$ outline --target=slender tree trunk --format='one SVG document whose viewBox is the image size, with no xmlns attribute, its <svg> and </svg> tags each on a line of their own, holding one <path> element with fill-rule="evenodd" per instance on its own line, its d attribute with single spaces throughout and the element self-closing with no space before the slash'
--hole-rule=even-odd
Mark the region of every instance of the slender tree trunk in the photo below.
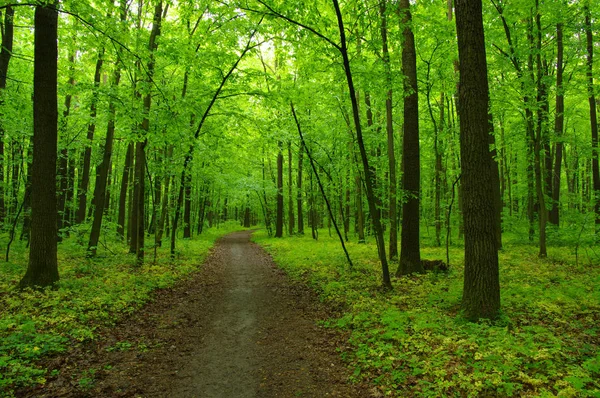
<svg viewBox="0 0 600 398">
<path fill-rule="evenodd" d="M 171 173 L 167 172 L 165 177 L 164 184 L 163 197 L 161 201 L 161 211 L 156 231 L 155 239 L 155 243 L 158 247 L 162 247 L 162 238 L 164 231 L 165 224 L 167 221 L 169 205 L 169 191 L 171 183 Z M 168 162 L 171 160 L 173 153 L 173 145 L 169 145 L 166 151 L 166 155 L 162 161 Z M 201 230 L 197 233 L 200 234 Z"/>
<path fill-rule="evenodd" d="M 419 226 L 420 202 L 420 167 L 419 144 L 419 120 L 417 75 L 415 41 L 411 26 L 412 22 L 409 0 L 399 0 L 398 11 L 402 20 L 403 35 L 402 54 L 402 72 L 405 77 L 404 118 L 403 159 L 404 173 L 403 177 L 404 189 L 408 197 L 403 205 L 400 263 L 396 275 L 406 275 L 416 272 L 424 272 L 420 257 L 420 230 Z"/>
<path fill-rule="evenodd" d="M 564 52 L 563 39 L 563 23 L 558 23 L 556 27 L 557 49 L 556 84 L 556 111 L 554 131 L 556 139 L 554 168 L 553 173 L 552 196 L 552 207 L 549 216 L 550 223 L 559 226 L 559 221 L 560 190 L 561 180 L 561 170 L 563 151 L 563 146 L 562 137 L 564 129 L 564 100 L 563 77 L 563 56 Z"/>
<path fill-rule="evenodd" d="M 455 6 L 460 68 L 459 99 L 461 162 L 464 197 L 463 212 L 465 228 L 465 269 L 462 308 L 466 318 L 472 320 L 483 318 L 497 318 L 500 307 L 500 296 L 498 258 L 494 218 L 489 215 L 494 214 L 493 175 L 492 160 L 489 145 L 490 126 L 488 121 L 489 95 L 481 0 L 456 0 Z"/>
<path fill-rule="evenodd" d="M 7 6 L 5 10 L 3 31 L 1 32 L 2 36 L 0 51 L 0 228 L 6 215 L 6 211 L 4 195 L 4 149 L 5 131 L 3 126 L 4 116 L 1 112 L 2 107 L 4 103 L 4 93 L 6 86 L 9 65 L 12 54 L 14 31 L 14 26 L 13 21 L 14 15 L 14 11 L 11 6 Z M 3 16 L 0 10 L 0 18 Z"/>
<path fill-rule="evenodd" d="M 62 235 L 61 230 L 70 226 L 70 220 L 68 217 L 69 211 L 66 207 L 71 205 L 67 200 L 68 190 L 73 188 L 69 186 L 69 149 L 67 146 L 66 139 L 63 138 L 63 146 L 60 150 L 60 155 L 58 159 L 59 163 L 57 173 L 57 178 L 59 179 L 58 204 L 58 229 L 59 233 L 58 240 L 62 240 Z M 65 97 L 63 117 L 60 129 L 63 137 L 67 136 L 67 130 L 68 120 L 70 113 L 72 98 L 70 91 Z M 75 57 L 73 52 L 69 56 L 70 73 L 68 85 L 73 88 L 75 84 L 74 71 L 74 63 Z"/>
<path fill-rule="evenodd" d="M 191 172 L 188 172 L 186 176 L 185 182 L 184 193 L 185 197 L 184 202 L 184 224 L 183 239 L 191 239 L 191 203 L 192 199 L 191 196 L 192 192 L 191 191 L 192 179 Z"/>
<path fill-rule="evenodd" d="M 600 175 L 598 147 L 598 127 L 596 107 L 596 101 L 594 91 L 593 60 L 593 53 L 594 45 L 589 0 L 586 0 L 584 4 L 585 26 L 587 46 L 587 67 L 586 74 L 588 82 L 588 96 L 590 115 L 590 119 L 592 142 L 592 170 L 593 192 L 592 196 L 596 218 L 595 216 L 596 232 L 600 231 Z"/>
<path fill-rule="evenodd" d="M 383 58 L 386 80 L 387 91 L 386 96 L 386 121 L 387 143 L 389 186 L 389 219 L 390 223 L 389 242 L 389 259 L 394 260 L 398 258 L 397 217 L 397 197 L 396 174 L 396 163 L 394 145 L 394 137 L 392 99 L 393 95 L 392 86 L 392 76 L 388 46 L 388 41 L 387 37 L 388 33 L 387 24 L 387 0 L 382 0 L 380 4 L 381 30 Z"/>
<path fill-rule="evenodd" d="M 23 222 L 22 231 L 20 237 L 21 241 L 25 240 L 29 244 L 30 240 L 31 222 L 31 192 L 32 188 L 31 186 L 32 160 L 31 145 L 29 145 L 27 151 L 27 171 L 26 176 L 25 189 L 23 199 Z"/>
<path fill-rule="evenodd" d="M 142 141 L 136 143 L 134 179 L 132 230 L 133 231 L 130 250 L 136 252 L 136 260 L 138 265 L 142 265 L 144 261 L 145 241 L 145 203 L 144 199 L 145 195 L 146 161 L 145 147 L 147 142 L 146 136 L 149 130 L 149 115 L 152 99 L 152 93 L 149 89 L 144 97 L 144 118 L 139 128 L 143 135 Z M 154 69 L 154 53 L 158 45 L 156 42 L 157 37 L 161 35 L 162 9 L 162 0 L 155 6 L 152 30 L 150 35 L 148 49 L 150 53 L 150 57 L 147 67 L 147 81 L 148 85 L 152 84 Z"/>
<path fill-rule="evenodd" d="M 129 182 L 132 169 L 134 150 L 134 145 L 131 141 L 127 146 L 125 160 L 122 177 L 120 190 L 118 214 L 117 229 L 117 235 L 123 240 L 125 236 L 125 220 L 128 207 L 127 204 L 127 194 L 129 190 Z"/>
<path fill-rule="evenodd" d="M 282 142 L 279 142 L 278 146 L 279 148 L 277 156 L 277 190 L 276 213 L 276 228 L 275 237 L 279 238 L 283 237 L 283 176 L 283 161 L 282 146 Z"/>
<path fill-rule="evenodd" d="M 99 240 L 101 231 L 106 199 L 108 177 L 112 154 L 115 129 L 115 122 L 116 108 L 112 98 L 109 103 L 109 118 L 105 140 L 102 160 L 101 164 L 97 167 L 96 180 L 93 199 L 92 203 L 94 204 L 92 227 L 88 244 L 87 254 L 90 258 L 96 256 L 97 251 L 97 247 Z M 116 88 L 119 83 L 121 75 L 119 67 L 117 66 L 114 73 L 113 87 Z"/>
<path fill-rule="evenodd" d="M 288 219 L 288 223 L 289 235 L 293 235 L 294 227 L 294 211 L 293 200 L 292 171 L 292 157 L 291 140 L 288 143 Z"/>
<path fill-rule="evenodd" d="M 58 121 L 57 86 L 57 61 L 58 57 L 57 40 L 58 14 L 55 3 L 44 6 L 35 6 L 34 56 L 34 123 L 32 177 L 32 218 L 31 239 L 28 268 L 19 285 L 21 288 L 38 286 L 42 287 L 52 285 L 59 280 L 57 253 L 57 220 L 56 177 Z"/>
<path fill-rule="evenodd" d="M 537 116 L 536 135 L 534 143 L 534 160 L 536 187 L 538 201 L 539 241 L 539 257 L 547 257 L 546 240 L 546 226 L 548 219 L 548 212 L 546 206 L 546 197 L 545 180 L 543 162 L 543 147 L 545 139 L 545 120 L 547 113 L 544 109 L 543 104 L 546 99 L 546 91 L 543 81 L 543 77 L 541 57 L 541 25 L 539 9 L 539 1 L 535 0 L 536 13 L 535 20 L 537 35 L 535 46 L 536 50 L 537 88 L 537 99 L 538 105 Z"/>
<path fill-rule="evenodd" d="M 300 144 L 299 147 L 298 159 L 298 163 L 297 186 L 297 202 L 298 224 L 298 234 L 303 235 L 304 233 L 303 203 L 302 193 L 303 163 L 303 153 L 304 151 L 303 144 Z"/>
<path fill-rule="evenodd" d="M 369 163 L 364 143 L 357 98 L 350 66 L 343 20 L 338 0 L 332 0 L 336 13 L 341 45 L 338 49 L 342 56 L 344 69 L 347 81 L 352 106 L 354 122 L 361 159 L 365 175 L 365 183 L 367 194 L 367 198 L 373 222 L 378 251 L 378 255 L 382 268 L 383 285 L 387 288 L 392 288 L 385 248 L 385 242 L 380 218 L 377 210 L 375 193 L 373 188 L 374 184 L 374 178 Z"/>
<path fill-rule="evenodd" d="M 86 214 L 87 198 L 87 193 L 89 182 L 90 174 L 92 143 L 94 136 L 96 125 L 98 94 L 98 90 L 101 80 L 101 73 L 103 64 L 104 48 L 102 48 L 99 52 L 94 75 L 94 87 L 90 107 L 90 123 L 88 124 L 87 139 L 83 156 L 83 166 L 82 175 L 78 189 L 78 206 L 76 214 L 76 223 L 80 223 L 84 222 Z"/>
</svg>

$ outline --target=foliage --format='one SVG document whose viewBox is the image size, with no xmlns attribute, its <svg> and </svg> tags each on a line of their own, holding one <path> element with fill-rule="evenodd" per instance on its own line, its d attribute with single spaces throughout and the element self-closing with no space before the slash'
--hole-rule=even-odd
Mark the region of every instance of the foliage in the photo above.
<svg viewBox="0 0 600 398">
<path fill-rule="evenodd" d="M 0 391 L 9 394 L 14 387 L 35 384 L 43 384 L 48 372 L 37 364 L 41 358 L 67 351 L 69 344 L 95 339 L 98 327 L 111 326 L 152 299 L 154 290 L 168 288 L 178 281 L 197 271 L 217 238 L 231 231 L 240 229 L 238 223 L 228 222 L 217 228 L 209 229 L 197 239 L 182 241 L 179 256 L 171 261 L 167 248 L 159 249 L 156 261 L 141 267 L 134 266 L 125 246 L 116 242 L 111 242 L 111 248 L 118 252 L 112 256 L 107 253 L 96 259 L 85 259 L 85 246 L 78 245 L 74 236 L 59 246 L 59 265 L 62 279 L 56 289 L 18 291 L 16 287 L 26 265 L 24 248 L 17 247 L 13 260 L 0 266 Z M 79 383 L 83 387 L 93 385 L 93 373 L 83 375 Z M 128 349 L 127 342 L 123 342 L 114 348 L 119 351 Z"/>
<path fill-rule="evenodd" d="M 500 253 L 503 315 L 499 321 L 473 323 L 464 321 L 459 312 L 462 287 L 462 249 L 451 247 L 452 266 L 448 274 L 431 273 L 396 279 L 392 293 L 380 289 L 374 244 L 362 245 L 349 242 L 348 247 L 355 265 L 352 270 L 347 268 L 338 242 L 322 233 L 319 242 L 299 235 L 285 239 L 270 239 L 262 232 L 255 235 L 255 240 L 269 251 L 280 266 L 292 277 L 308 282 L 319 292 L 322 299 L 343 310 L 338 317 L 327 322 L 328 326 L 349 330 L 352 351 L 345 357 L 354 371 L 354 380 L 371 379 L 386 396 L 600 396 L 600 263 L 575 265 L 572 251 L 560 246 L 550 250 L 548 260 L 538 259 L 532 246 L 515 244 L 509 239 L 505 251 Z M 423 247 L 422 258 L 434 259 L 445 258 L 445 253 L 437 247 Z"/>
</svg>

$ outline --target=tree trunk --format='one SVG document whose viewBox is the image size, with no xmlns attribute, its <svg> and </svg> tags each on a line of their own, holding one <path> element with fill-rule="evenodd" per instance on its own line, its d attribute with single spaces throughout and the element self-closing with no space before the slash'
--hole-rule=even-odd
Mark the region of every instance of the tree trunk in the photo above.
<svg viewBox="0 0 600 398">
<path fill-rule="evenodd" d="M 560 186 L 561 184 L 561 170 L 563 151 L 562 135 L 564 130 L 564 100 L 563 77 L 563 56 L 564 52 L 563 37 L 563 24 L 559 22 L 556 26 L 557 50 L 556 83 L 556 106 L 555 125 L 554 130 L 556 139 L 552 191 L 552 207 L 549 216 L 549 222 L 557 226 L 559 225 Z"/>
<path fill-rule="evenodd" d="M 127 194 L 129 190 L 129 181 L 132 170 L 134 151 L 134 145 L 131 141 L 127 146 L 126 154 L 121 183 L 119 199 L 118 217 L 117 226 L 117 235 L 123 240 L 125 236 L 125 220 L 128 207 L 127 204 Z"/>
<path fill-rule="evenodd" d="M 588 96 L 590 115 L 590 121 L 592 141 L 592 170 L 593 192 L 592 198 L 596 215 L 595 219 L 596 229 L 597 233 L 600 229 L 600 175 L 598 147 L 598 127 L 596 107 L 596 101 L 594 91 L 593 62 L 593 50 L 594 46 L 591 22 L 591 14 L 589 4 L 589 0 L 586 0 L 584 4 L 585 23 L 585 27 L 587 43 L 587 69 L 586 74 L 588 82 Z"/>
<path fill-rule="evenodd" d="M 298 160 L 298 164 L 297 185 L 297 202 L 298 224 L 298 234 L 303 235 L 304 233 L 303 203 L 302 194 L 302 185 L 303 159 L 303 155 L 304 149 L 302 143 L 299 146 Z"/>
<path fill-rule="evenodd" d="M 389 259 L 394 260 L 398 258 L 397 217 L 397 197 L 396 174 L 396 163 L 394 145 L 394 137 L 392 101 L 393 92 L 392 89 L 392 76 L 388 46 L 387 15 L 386 16 L 387 0 L 382 0 L 380 4 L 381 30 L 383 58 L 384 63 L 387 89 L 386 98 L 386 122 L 388 163 L 389 169 L 388 173 L 389 177 L 389 219 L 390 223 L 389 242 Z"/>
<path fill-rule="evenodd" d="M 402 54 L 402 72 L 405 77 L 404 117 L 403 160 L 404 172 L 403 176 L 404 190 L 408 196 L 403 206 L 400 263 L 396 275 L 406 275 L 416 272 L 424 272 L 420 257 L 420 230 L 419 226 L 420 202 L 420 172 L 418 95 L 416 57 L 414 35 L 411 29 L 412 19 L 409 0 L 399 0 L 398 11 L 402 20 L 403 33 Z"/>
<path fill-rule="evenodd" d="M 347 81 L 352 106 L 353 116 L 361 159 L 365 176 L 365 183 L 367 194 L 367 198 L 372 219 L 378 250 L 378 255 L 382 268 L 383 285 L 387 288 L 392 288 L 385 248 L 385 242 L 380 218 L 377 210 L 375 193 L 373 188 L 374 184 L 374 178 L 369 163 L 364 143 L 357 98 L 350 66 L 343 20 L 338 0 L 332 0 L 335 8 L 341 45 L 338 49 L 342 56 L 344 69 Z"/>
<path fill-rule="evenodd" d="M 87 254 L 90 258 L 96 256 L 97 250 L 97 246 L 99 241 L 104 213 L 107 190 L 108 175 L 112 156 L 115 127 L 115 120 L 116 108 L 112 98 L 109 103 L 109 118 L 105 140 L 102 162 L 97 168 L 96 179 L 94 190 L 94 194 L 92 203 L 94 204 L 92 227 L 88 244 Z M 117 66 L 114 73 L 114 78 L 113 87 L 116 88 L 118 86 L 121 76 L 119 67 Z"/>
<path fill-rule="evenodd" d="M 90 107 L 90 123 L 88 124 L 87 139 L 83 156 L 83 166 L 82 175 L 78 189 L 78 206 L 76 214 L 76 223 L 80 223 L 84 222 L 86 216 L 87 196 L 87 191 L 89 183 L 90 173 L 92 143 L 94 136 L 96 125 L 98 94 L 98 90 L 101 80 L 101 72 L 103 63 L 104 49 L 103 47 L 99 52 L 95 70 L 94 81 L 94 87 Z"/>
<path fill-rule="evenodd" d="M 489 95 L 481 0 L 456 0 L 456 21 L 458 41 L 460 78 L 459 83 L 459 100 L 461 163 L 464 194 L 463 212 L 465 229 L 465 269 L 462 308 L 467 319 L 474 320 L 481 318 L 496 318 L 499 312 L 500 305 L 499 270 L 494 217 L 489 216 L 494 213 L 494 182 L 491 153 L 489 147 L 490 126 L 488 121 Z"/>
<path fill-rule="evenodd" d="M 57 61 L 58 57 L 57 38 L 58 12 L 54 4 L 35 7 L 34 58 L 34 125 L 32 173 L 32 221 L 30 250 L 28 268 L 19 285 L 21 288 L 37 286 L 41 287 L 53 285 L 59 280 L 57 254 L 57 220 L 56 177 L 58 121 L 57 86 Z"/>
<path fill-rule="evenodd" d="M 162 247 L 162 238 L 164 231 L 165 223 L 167 222 L 169 205 L 169 191 L 171 183 L 171 173 L 167 172 L 165 177 L 163 195 L 161 202 L 161 211 L 156 230 L 155 243 L 158 247 Z M 163 161 L 168 162 L 171 160 L 173 153 L 173 145 L 169 145 L 166 151 L 166 155 Z M 200 231 L 197 233 L 200 234 Z"/>
<path fill-rule="evenodd" d="M 14 11 L 10 5 L 5 8 L 4 23 L 2 32 L 2 37 L 0 49 L 0 227 L 4 221 L 6 214 L 4 195 L 4 147 L 5 133 L 3 125 L 4 116 L 1 112 L 4 102 L 4 92 L 6 85 L 9 64 L 12 54 L 14 31 L 14 23 L 13 25 Z M 2 17 L 0 10 L 0 18 Z"/>
<path fill-rule="evenodd" d="M 146 159 L 145 148 L 147 141 L 147 134 L 149 130 L 149 114 L 151 106 L 152 96 L 152 92 L 148 89 L 144 97 L 143 109 L 144 117 L 139 129 L 142 133 L 144 139 L 140 142 L 136 143 L 136 150 L 134 174 L 134 184 L 132 222 L 133 232 L 131 241 L 130 252 L 134 251 L 136 254 L 137 265 L 141 265 L 144 261 L 145 217 L 145 187 Z M 162 0 L 155 6 L 153 24 L 149 40 L 148 48 L 150 56 L 147 67 L 147 84 L 151 85 L 154 72 L 154 53 L 157 47 L 156 38 L 160 36 L 162 17 Z"/>
<path fill-rule="evenodd" d="M 292 159 L 291 140 L 288 143 L 288 223 L 289 235 L 293 235 L 294 227 L 294 213 L 293 198 L 292 175 Z"/>
<path fill-rule="evenodd" d="M 183 218 L 184 224 L 183 239 L 191 239 L 191 205 L 192 197 L 191 199 L 192 189 L 191 191 L 192 180 L 191 169 L 186 175 L 184 191 L 185 198 L 184 201 L 184 216 Z"/>
<path fill-rule="evenodd" d="M 275 237 L 280 238 L 283 236 L 283 175 L 283 163 L 282 144 L 280 141 L 278 145 L 279 148 L 277 156 L 277 190 L 276 213 L 276 228 Z"/>
</svg>

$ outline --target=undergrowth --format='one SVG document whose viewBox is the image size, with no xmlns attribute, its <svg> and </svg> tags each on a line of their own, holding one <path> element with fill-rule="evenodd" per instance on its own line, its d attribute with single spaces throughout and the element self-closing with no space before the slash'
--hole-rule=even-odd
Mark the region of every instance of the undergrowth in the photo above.
<svg viewBox="0 0 600 398">
<path fill-rule="evenodd" d="M 327 322 L 328 326 L 349 330 L 352 349 L 345 356 L 353 370 L 354 380 L 368 379 L 374 383 L 384 396 L 419 397 L 461 396 L 531 396 L 600 397 L 600 265 L 580 262 L 576 266 L 572 249 L 564 247 L 550 247 L 548 259 L 538 259 L 535 247 L 508 241 L 500 255 L 502 314 L 498 321 L 467 322 L 460 315 L 463 269 L 462 247 L 452 246 L 450 250 L 451 265 L 449 273 L 431 273 L 393 279 L 394 287 L 392 293 L 381 289 L 380 269 L 374 244 L 347 244 L 355 267 L 349 269 L 338 241 L 322 233 L 316 242 L 308 235 L 278 239 L 268 238 L 262 231 L 255 234 L 255 240 L 270 252 L 279 266 L 294 278 L 307 282 L 319 292 L 322 299 L 333 305 L 344 308 L 343 315 Z M 422 259 L 445 259 L 445 249 L 422 246 Z M 398 264 L 391 263 L 391 272 Z"/>
<path fill-rule="evenodd" d="M 178 254 L 174 260 L 170 259 L 168 246 L 157 249 L 155 262 L 152 251 L 146 253 L 146 263 L 142 266 L 135 266 L 135 258 L 128 251 L 125 245 L 116 241 L 98 249 L 98 258 L 85 259 L 84 233 L 80 235 L 74 230 L 72 236 L 58 246 L 60 281 L 54 289 L 18 291 L 17 286 L 27 267 L 27 250 L 20 244 L 14 245 L 9 262 L 0 265 L 0 396 L 11 396 L 14 388 L 45 383 L 48 373 L 38 364 L 42 358 L 66 351 L 70 344 L 95 339 L 97 328 L 112 325 L 150 300 L 155 289 L 171 287 L 174 283 L 197 271 L 217 238 L 229 232 L 241 229 L 237 223 L 227 223 L 216 229 L 209 229 L 193 240 L 183 240 L 178 242 Z"/>
</svg>

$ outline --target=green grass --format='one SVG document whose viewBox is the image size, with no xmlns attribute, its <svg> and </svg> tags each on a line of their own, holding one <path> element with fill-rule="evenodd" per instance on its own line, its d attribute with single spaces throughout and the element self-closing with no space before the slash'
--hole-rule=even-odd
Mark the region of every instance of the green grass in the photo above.
<svg viewBox="0 0 600 398">
<path fill-rule="evenodd" d="M 135 257 L 127 253 L 127 246 L 113 241 L 108 246 L 112 252 L 100 247 L 97 259 L 86 259 L 84 242 L 87 235 L 74 232 L 73 236 L 59 245 L 59 263 L 60 281 L 56 289 L 18 291 L 16 287 L 26 269 L 27 253 L 22 244 L 15 244 L 9 261 L 0 266 L 0 395 L 10 396 L 16 387 L 45 383 L 47 370 L 39 366 L 39 359 L 65 351 L 71 343 L 95 339 L 98 327 L 113 325 L 124 316 L 133 312 L 151 299 L 153 290 L 172 286 L 178 281 L 197 271 L 217 238 L 229 232 L 241 229 L 237 223 L 227 223 L 219 228 L 206 230 L 199 238 L 178 241 L 178 254 L 175 260 L 169 259 L 167 238 L 163 248 L 158 249 L 155 263 L 152 250 L 146 256 L 146 264 L 140 267 L 134 267 Z"/>
<path fill-rule="evenodd" d="M 500 253 L 502 316 L 497 322 L 468 323 L 459 315 L 464 260 L 461 246 L 451 246 L 451 271 L 447 274 L 429 274 L 393 279 L 394 289 L 389 293 L 381 289 L 380 269 L 374 243 L 363 245 L 350 243 L 348 247 L 355 266 L 349 270 L 338 240 L 323 231 L 316 242 L 309 236 L 279 239 L 269 238 L 262 231 L 255 234 L 255 240 L 269 251 L 281 268 L 294 278 L 303 280 L 316 289 L 322 298 L 332 305 L 344 308 L 343 315 L 328 322 L 329 326 L 349 330 L 351 350 L 345 356 L 356 380 L 365 378 L 373 381 L 385 396 L 437 397 L 442 396 L 531 396 L 600 397 L 600 266 L 581 259 L 576 267 L 572 248 L 551 246 L 548 259 L 538 259 L 536 247 L 522 244 L 517 236 L 507 236 L 504 250 Z M 445 259 L 445 249 L 426 246 L 422 248 L 422 259 Z M 391 264 L 391 272 L 395 271 L 397 264 Z"/>
</svg>

